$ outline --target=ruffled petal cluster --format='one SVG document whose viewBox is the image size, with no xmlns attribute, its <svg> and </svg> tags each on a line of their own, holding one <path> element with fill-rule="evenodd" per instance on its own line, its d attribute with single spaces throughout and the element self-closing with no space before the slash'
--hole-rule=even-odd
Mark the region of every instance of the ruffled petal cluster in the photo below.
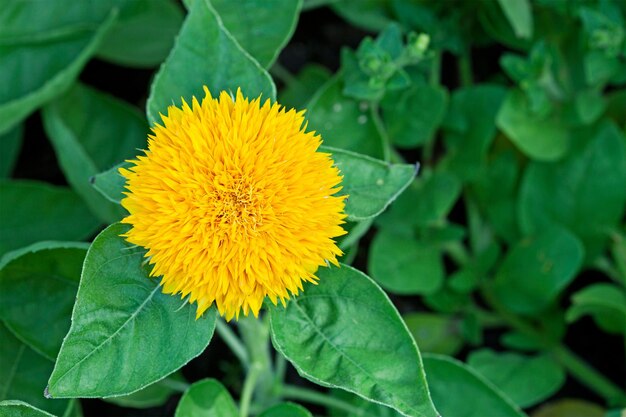
<svg viewBox="0 0 626 417">
<path fill-rule="evenodd" d="M 131 213 L 122 221 L 133 226 L 125 236 L 128 241 L 146 248 L 152 276 L 160 276 L 163 292 L 180 295 L 196 303 L 198 317 L 215 302 L 220 314 L 229 320 L 241 313 L 257 315 L 266 296 L 275 304 L 302 290 L 304 281 L 315 282 L 318 267 L 336 263 L 341 252 L 333 239 L 344 234 L 344 196 L 339 196 L 341 176 L 329 153 L 317 152 L 322 139 L 313 132 L 307 132 L 303 114 L 260 99 L 248 100 L 238 91 L 235 98 L 223 91 L 216 100 L 205 87 L 206 97 L 200 102 L 194 98 L 190 107 L 184 100 L 181 108 L 171 106 L 149 136 L 147 151 L 130 162 L 133 166 L 119 171 L 126 179 L 127 193 L 121 204 Z"/>
</svg>

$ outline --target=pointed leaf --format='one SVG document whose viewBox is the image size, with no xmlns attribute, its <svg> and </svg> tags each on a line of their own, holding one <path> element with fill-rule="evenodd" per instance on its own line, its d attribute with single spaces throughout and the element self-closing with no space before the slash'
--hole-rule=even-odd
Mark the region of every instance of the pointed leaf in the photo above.
<svg viewBox="0 0 626 417">
<path fill-rule="evenodd" d="M 54 417 L 53 415 L 46 412 L 21 401 L 11 400 L 5 401 L 0 401 L 0 413 L 5 417 Z"/>
<path fill-rule="evenodd" d="M 179 403 L 175 413 L 175 417 L 202 417 L 206 416 L 225 417 L 237 417 L 239 414 L 236 406 L 232 398 L 226 389 L 221 383 L 214 379 L 204 379 L 193 384 L 183 395 Z"/>
</svg>

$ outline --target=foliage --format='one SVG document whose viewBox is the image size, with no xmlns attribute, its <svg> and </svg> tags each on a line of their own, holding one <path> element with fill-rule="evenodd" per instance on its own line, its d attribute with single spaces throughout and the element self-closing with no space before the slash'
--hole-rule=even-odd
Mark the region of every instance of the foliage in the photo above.
<svg viewBox="0 0 626 417">
<path fill-rule="evenodd" d="M 175 416 L 311 417 L 301 402 L 318 414 L 340 417 L 571 416 L 613 416 L 626 404 L 623 345 L 626 332 L 626 4 L 619 0 L 473 0 L 454 2 L 399 0 L 242 0 L 114 0 L 98 2 L 48 0 L 44 9 L 40 2 L 14 1 L 0 9 L 0 410 L 2 416 L 82 416 L 81 398 L 97 398 L 126 409 L 161 407 L 177 394 Z M 203 84 L 213 93 L 240 88 L 249 97 L 261 96 L 307 112 L 308 129 L 318 131 L 343 176 L 348 233 L 337 242 L 345 253 L 341 266 L 318 270 L 320 281 L 281 307 L 267 302 L 260 316 L 226 324 L 212 308 L 196 321 L 194 305 L 161 292 L 144 259 L 145 250 L 124 240 L 122 199 L 125 184 L 117 169 L 145 148 L 148 129 L 171 104 L 203 95 Z M 312 61 L 290 74 L 279 55 L 299 25 L 321 6 L 324 14 L 341 16 L 343 26 L 363 36 L 356 48 L 345 47 L 337 55 L 339 67 L 335 73 Z M 79 79 L 84 68 L 93 58 L 120 67 L 155 71 L 144 101 L 130 103 Z M 45 181 L 28 171 L 37 111 L 66 182 Z M 189 377 L 193 359 L 207 351 L 222 361 L 237 357 L 224 379 Z M 600 340 L 615 369 L 596 370 L 606 359 L 571 344 L 583 332 L 584 339 Z M 220 352 L 212 341 L 214 330 L 233 353 Z M 566 399 L 575 383 L 584 399 Z"/>
</svg>

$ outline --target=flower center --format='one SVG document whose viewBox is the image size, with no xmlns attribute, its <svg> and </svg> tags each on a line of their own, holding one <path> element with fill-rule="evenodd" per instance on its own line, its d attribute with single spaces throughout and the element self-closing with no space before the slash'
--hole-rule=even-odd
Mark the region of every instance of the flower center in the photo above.
<svg viewBox="0 0 626 417">
<path fill-rule="evenodd" d="M 213 195 L 215 223 L 220 227 L 226 227 L 231 228 L 236 227 L 246 234 L 252 233 L 256 232 L 256 226 L 262 222 L 262 204 L 260 196 L 254 186 L 250 182 L 240 179 L 231 182 L 225 186 L 217 186 Z"/>
</svg>

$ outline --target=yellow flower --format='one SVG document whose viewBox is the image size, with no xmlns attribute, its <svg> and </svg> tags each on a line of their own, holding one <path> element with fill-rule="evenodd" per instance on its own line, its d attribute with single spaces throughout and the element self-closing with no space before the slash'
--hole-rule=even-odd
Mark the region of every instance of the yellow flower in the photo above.
<svg viewBox="0 0 626 417">
<path fill-rule="evenodd" d="M 302 290 L 303 281 L 316 282 L 315 270 L 329 262 L 335 264 L 341 252 L 332 239 L 345 233 L 340 225 L 344 223 L 344 196 L 334 196 L 340 189 L 341 176 L 329 154 L 317 152 L 322 140 L 315 132 L 307 132 L 303 114 L 260 99 L 248 100 L 238 91 L 234 99 L 225 91 L 215 100 L 205 86 L 206 95 L 200 104 L 194 96 L 191 107 L 184 101 L 181 109 L 170 105 L 167 116 L 162 116 L 163 125 L 156 124 L 148 141 L 148 150 L 132 162 L 134 166 L 119 171 L 127 180 L 127 193 L 121 204 L 131 213 L 122 221 L 133 226 L 124 236 L 130 242 L 148 249 L 146 257 L 153 266 L 151 276 L 161 276 L 162 292 L 189 297 L 189 303 L 197 302 L 197 318 L 215 302 L 220 314 L 228 319 L 252 312 L 256 317 L 266 296 L 275 304 Z"/>
</svg>

